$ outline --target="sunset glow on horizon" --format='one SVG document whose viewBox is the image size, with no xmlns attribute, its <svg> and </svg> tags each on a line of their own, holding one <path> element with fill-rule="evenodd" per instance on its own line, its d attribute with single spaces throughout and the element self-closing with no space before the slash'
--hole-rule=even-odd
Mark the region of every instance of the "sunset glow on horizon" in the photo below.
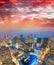
<svg viewBox="0 0 54 65">
<path fill-rule="evenodd" d="M 16 30 L 20 32 L 21 31 L 27 32 L 32 31 L 32 32 L 35 31 L 40 31 L 38 32 L 42 31 L 45 32 L 43 31 L 47 32 L 46 31 L 50 32 L 54 32 L 54 0 L 47 0 L 43 2 L 46 2 L 41 4 L 39 3 L 43 0 L 37 0 L 39 4 L 40 5 L 37 4 L 33 5 L 29 4 L 29 3 L 33 3 L 36 1 L 34 0 L 26 1 L 26 3 L 29 2 L 27 5 L 26 6 L 24 1 L 22 2 L 19 0 L 13 0 L 3 1 L 4 0 L 0 1 L 1 8 L 0 6 L 1 10 L 0 8 L 0 32 L 4 31 L 2 32 L 6 31 L 7 33 L 8 30 L 12 31 L 10 30 L 15 31 L 16 31 Z M 10 4 L 7 4 L 8 3 Z"/>
</svg>

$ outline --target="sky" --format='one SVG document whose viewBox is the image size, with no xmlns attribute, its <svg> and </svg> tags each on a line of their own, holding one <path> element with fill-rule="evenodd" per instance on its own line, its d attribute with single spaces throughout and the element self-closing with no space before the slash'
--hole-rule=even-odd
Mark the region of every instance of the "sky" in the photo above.
<svg viewBox="0 0 54 65">
<path fill-rule="evenodd" d="M 54 0 L 0 0 L 0 37 L 1 37 L 7 34 L 8 35 L 11 37 L 12 37 L 16 35 L 17 36 L 18 35 L 19 37 L 20 34 L 24 34 L 24 36 L 26 36 L 32 33 L 33 34 L 37 34 L 37 37 L 47 37 L 54 36 Z"/>
</svg>

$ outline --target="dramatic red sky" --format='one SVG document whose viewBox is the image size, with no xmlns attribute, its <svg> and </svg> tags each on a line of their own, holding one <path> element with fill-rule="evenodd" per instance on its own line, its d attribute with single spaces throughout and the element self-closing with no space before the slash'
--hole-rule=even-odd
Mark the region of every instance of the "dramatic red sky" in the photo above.
<svg viewBox="0 0 54 65">
<path fill-rule="evenodd" d="M 46 0 L 42 3 L 40 2 L 44 0 L 28 0 L 29 3 L 26 5 L 27 4 L 24 4 L 28 2 L 23 2 L 23 5 L 22 2 L 24 0 L 0 0 L 0 6 L 1 4 L 0 9 L 0 31 L 5 30 L 22 30 L 27 31 L 31 30 L 34 31 L 32 30 L 39 31 L 50 31 L 54 32 L 54 0 Z M 40 3 L 39 4 L 35 4 L 34 6 L 35 1 L 36 2 Z M 31 1 L 33 4 L 33 5 L 30 3 Z"/>
</svg>

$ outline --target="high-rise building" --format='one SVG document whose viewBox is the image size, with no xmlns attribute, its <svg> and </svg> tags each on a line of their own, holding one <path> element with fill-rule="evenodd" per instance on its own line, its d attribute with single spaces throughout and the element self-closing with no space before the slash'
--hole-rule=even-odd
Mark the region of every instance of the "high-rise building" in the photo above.
<svg viewBox="0 0 54 65">
<path fill-rule="evenodd" d="M 27 42 L 25 43 L 31 43 L 32 45 L 33 41 L 33 38 L 30 36 L 28 36 L 25 41 Z"/>
<path fill-rule="evenodd" d="M 1 41 L 4 43 L 5 43 L 9 45 L 11 42 L 12 44 L 12 40 L 7 36 L 4 36 L 3 40 Z"/>
<path fill-rule="evenodd" d="M 42 42 L 42 46 L 41 44 L 42 48 L 45 48 L 47 46 L 48 42 L 48 38 L 43 38 Z"/>
<path fill-rule="evenodd" d="M 34 35 L 32 47 L 34 47 L 32 48 L 36 47 L 37 41 L 37 37 L 35 33 Z"/>
<path fill-rule="evenodd" d="M 24 45 L 22 41 L 21 42 L 21 38 L 20 40 L 19 38 L 15 36 L 12 40 L 12 46 L 13 46 L 18 49 L 18 48 L 22 48 Z"/>
<path fill-rule="evenodd" d="M 26 47 L 24 47 L 29 49 L 29 48 L 33 48 L 33 42 L 34 42 L 34 39 L 32 38 L 32 36 L 29 36 L 26 38 L 26 40 L 25 40 L 25 45 Z M 30 47 L 28 48 L 28 47 Z"/>
<path fill-rule="evenodd" d="M 54 36 L 52 36 L 49 40 L 49 42 L 51 46 L 51 52 L 53 50 L 54 52 Z"/>
<path fill-rule="evenodd" d="M 20 39 L 24 44 L 25 40 L 25 39 L 21 33 L 19 40 Z"/>
</svg>

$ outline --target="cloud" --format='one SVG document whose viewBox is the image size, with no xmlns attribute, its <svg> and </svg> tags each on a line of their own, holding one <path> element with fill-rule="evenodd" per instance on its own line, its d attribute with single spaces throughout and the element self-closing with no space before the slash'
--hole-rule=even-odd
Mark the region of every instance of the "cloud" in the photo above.
<svg viewBox="0 0 54 65">
<path fill-rule="evenodd" d="M 18 7 L 17 5 L 16 9 L 13 10 L 17 12 L 20 13 L 22 18 L 27 18 L 27 17 L 32 19 L 35 18 L 44 19 L 45 18 L 50 19 L 54 19 L 54 8 L 52 7 L 54 4 L 53 2 L 52 4 L 50 4 L 45 7 L 37 6 L 39 7 L 30 7 L 32 8 L 28 7 Z"/>
<path fill-rule="evenodd" d="M 24 7 L 25 6 L 20 7 L 17 5 L 18 6 L 15 5 L 10 8 L 6 8 L 0 9 L 1 13 L 0 12 L 1 17 L 0 15 L 1 19 L 1 21 L 7 20 L 6 21 L 8 20 L 6 19 L 13 21 L 14 19 L 14 23 L 16 23 L 25 19 L 26 18 L 30 19 L 31 20 L 36 19 L 34 18 L 38 19 L 37 18 L 41 20 L 50 19 L 54 19 L 54 8 L 52 7 L 54 4 L 54 3 L 50 3 L 52 4 L 46 5 L 46 7 L 39 6 L 37 7 L 28 7 L 30 6 Z"/>
<path fill-rule="evenodd" d="M 4 22 L 2 21 L 0 21 L 0 24 L 4 24 Z"/>
</svg>

